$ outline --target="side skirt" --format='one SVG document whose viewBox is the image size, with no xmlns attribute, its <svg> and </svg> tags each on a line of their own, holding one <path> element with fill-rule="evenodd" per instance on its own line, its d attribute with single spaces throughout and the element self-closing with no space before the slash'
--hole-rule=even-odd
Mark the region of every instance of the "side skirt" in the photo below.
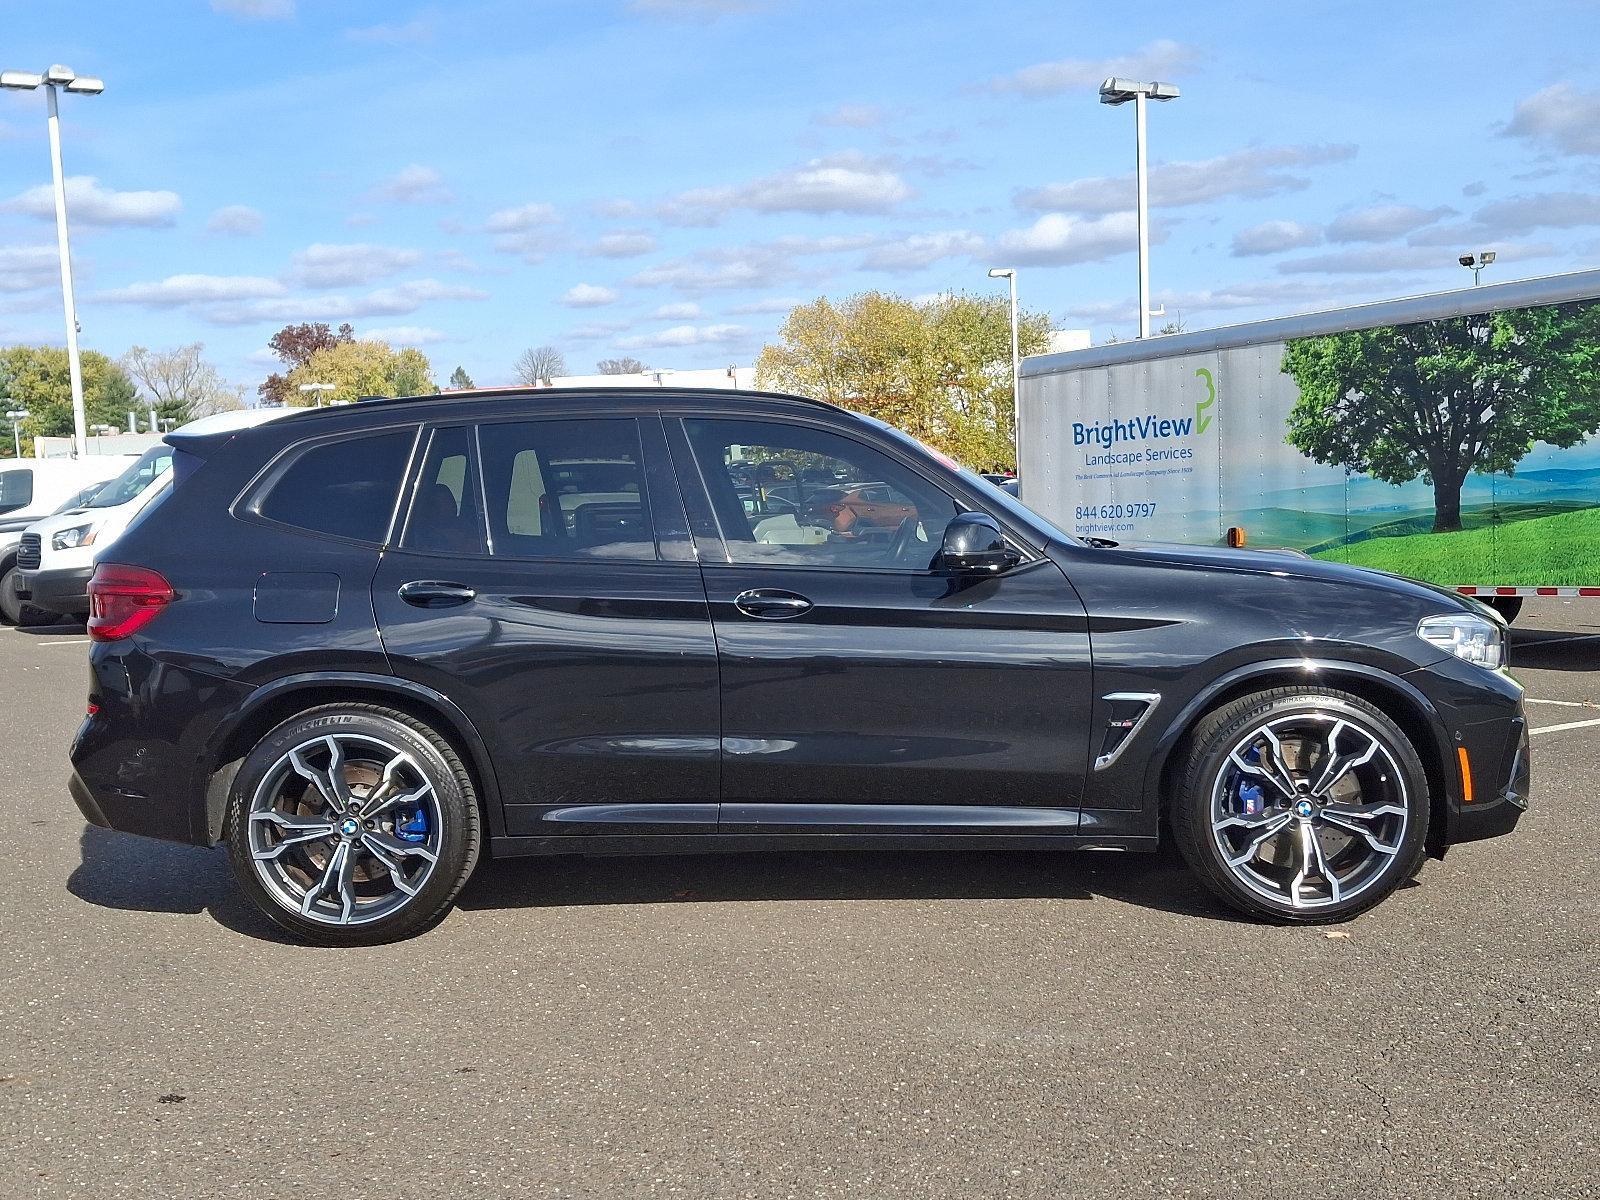
<svg viewBox="0 0 1600 1200">
<path fill-rule="evenodd" d="M 965 833 L 906 834 L 902 833 L 783 833 L 741 834 L 711 832 L 687 834 L 615 835 L 532 837 L 512 836 L 491 838 L 490 855 L 496 858 L 547 856 L 669 855 L 896 848 L 925 850 L 989 848 L 1153 852 L 1158 848 L 1158 838 L 1151 836 L 1098 836 Z"/>
</svg>

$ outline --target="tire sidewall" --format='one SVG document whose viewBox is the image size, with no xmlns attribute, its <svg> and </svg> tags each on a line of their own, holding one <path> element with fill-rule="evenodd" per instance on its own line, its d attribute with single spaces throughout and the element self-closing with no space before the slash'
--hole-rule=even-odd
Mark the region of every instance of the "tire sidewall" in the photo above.
<svg viewBox="0 0 1600 1200">
<path fill-rule="evenodd" d="M 1185 856 L 1204 882 L 1238 908 L 1280 922 L 1321 923 L 1345 920 L 1378 904 L 1415 873 L 1425 853 L 1431 801 L 1426 771 L 1409 737 L 1382 712 L 1356 698 L 1340 694 L 1310 692 L 1267 700 L 1246 708 L 1208 730 L 1194 744 L 1178 802 L 1184 809 L 1174 831 Z M 1237 741 L 1252 728 L 1280 718 L 1311 714 L 1344 718 L 1380 740 L 1398 768 L 1406 792 L 1407 826 L 1400 848 L 1373 883 L 1345 902 L 1311 909 L 1297 909 L 1285 901 L 1274 901 L 1246 887 L 1226 864 L 1213 836 L 1211 808 L 1216 781 Z"/>
<path fill-rule="evenodd" d="M 428 929 L 444 917 L 475 862 L 478 843 L 478 808 L 469 782 L 433 741 L 406 720 L 376 711 L 327 710 L 292 718 L 271 730 L 243 761 L 232 785 L 224 834 L 230 859 L 243 890 L 252 903 L 273 921 L 300 938 L 330 944 L 379 944 L 409 937 Z M 248 815 L 254 795 L 272 768 L 290 749 L 331 733 L 367 735 L 406 749 L 423 770 L 434 789 L 443 826 L 438 861 L 423 888 L 392 915 L 363 925 L 339 926 L 313 921 L 284 906 L 257 876 L 249 846 Z"/>
</svg>

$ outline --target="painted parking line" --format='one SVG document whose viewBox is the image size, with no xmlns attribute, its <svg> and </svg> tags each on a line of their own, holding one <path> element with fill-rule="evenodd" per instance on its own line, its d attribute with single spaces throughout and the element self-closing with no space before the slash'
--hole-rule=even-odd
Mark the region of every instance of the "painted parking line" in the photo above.
<svg viewBox="0 0 1600 1200">
<path fill-rule="evenodd" d="M 64 645 L 88 645 L 93 643 L 91 639 L 84 638 L 82 639 L 57 639 L 43 640 L 38 644 L 51 646 Z"/>
<path fill-rule="evenodd" d="M 1600 708 L 1600 704 L 1586 701 L 1568 701 L 1525 697 L 1523 702 L 1533 704 L 1542 704 L 1566 707 L 1585 708 Z"/>
<path fill-rule="evenodd" d="M 1589 720 L 1563 723 L 1550 726 L 1533 728 L 1529 730 L 1530 735 L 1535 735 L 1547 733 L 1600 726 L 1600 718 Z"/>
</svg>

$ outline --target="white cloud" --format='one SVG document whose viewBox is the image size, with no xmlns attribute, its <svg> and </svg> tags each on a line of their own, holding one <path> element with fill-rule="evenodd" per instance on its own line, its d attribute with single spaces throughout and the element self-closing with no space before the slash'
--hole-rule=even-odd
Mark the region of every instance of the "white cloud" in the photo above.
<svg viewBox="0 0 1600 1200">
<path fill-rule="evenodd" d="M 1502 129 L 1503 135 L 1523 138 L 1548 145 L 1566 154 L 1577 155 L 1600 155 L 1600 91 L 1582 93 L 1573 84 L 1564 82 L 1547 87 L 1517 103 L 1511 120 Z"/>
<path fill-rule="evenodd" d="M 632 327 L 626 322 L 592 322 L 564 331 L 559 337 L 563 342 L 577 341 L 592 341 L 609 338 L 622 331 Z"/>
<path fill-rule="evenodd" d="M 1388 241 L 1432 224 L 1454 214 L 1454 210 L 1443 206 L 1425 210 L 1415 206 L 1386 204 L 1371 206 L 1342 214 L 1329 224 L 1326 231 L 1328 240 L 1339 243 Z"/>
<path fill-rule="evenodd" d="M 1463 196 L 1471 198 L 1479 196 L 1488 191 L 1488 185 L 1482 181 L 1473 181 L 1463 186 L 1461 190 Z"/>
<path fill-rule="evenodd" d="M 448 203 L 454 199 L 453 194 L 444 183 L 442 175 L 436 169 L 418 164 L 410 164 L 381 182 L 372 193 L 375 198 L 401 203 L 426 204 Z"/>
<path fill-rule="evenodd" d="M 231 205 L 217 209 L 207 221 L 206 229 L 208 233 L 238 236 L 250 236 L 260 232 L 264 223 L 262 214 L 254 208 L 244 205 Z"/>
<path fill-rule="evenodd" d="M 1486 205 L 1474 215 L 1477 225 L 1493 230 L 1499 230 L 1502 236 L 1536 228 L 1575 228 L 1600 224 L 1600 195 L 1588 192 L 1549 192 L 1518 196 Z"/>
<path fill-rule="evenodd" d="M 780 313 L 785 313 L 806 302 L 800 299 L 789 297 L 776 297 L 745 303 L 732 307 L 729 312 L 739 315 L 754 315 Z"/>
<path fill-rule="evenodd" d="M 1114 213 L 1090 219 L 1058 213 L 1046 213 L 1028 228 L 1008 231 L 999 237 L 994 246 L 994 257 L 1013 263 L 1031 265 L 1063 265 L 1102 260 L 1134 250 L 1136 245 L 1136 219 L 1133 213 Z M 1158 241 L 1162 238 L 1158 229 L 1152 239 Z"/>
<path fill-rule="evenodd" d="M 842 104 L 837 107 L 816 117 L 815 123 L 826 126 L 849 128 L 868 128 L 882 124 L 886 118 L 886 111 L 879 106 L 870 104 Z"/>
<path fill-rule="evenodd" d="M 1252 226 L 1236 233 L 1233 238 L 1232 253 L 1235 257 L 1243 257 L 1270 254 L 1317 245 L 1323 240 L 1323 231 L 1317 226 L 1287 220 L 1274 220 Z"/>
<path fill-rule="evenodd" d="M 181 199 L 177 193 L 170 191 L 115 191 L 101 188 L 95 176 L 73 176 L 65 180 L 69 218 L 75 224 L 97 226 L 170 226 L 181 208 Z M 53 221 L 55 216 L 53 186 L 46 184 L 28 189 L 1 205 L 3 209 Z"/>
<path fill-rule="evenodd" d="M 1310 179 L 1285 172 L 1282 168 L 1311 166 L 1346 160 L 1356 154 L 1356 146 L 1336 144 L 1249 148 L 1205 160 L 1155 164 L 1150 171 L 1150 203 L 1156 207 L 1177 207 L 1200 204 L 1231 196 L 1259 198 L 1310 187 Z M 1014 197 L 1019 207 L 1040 211 L 1110 213 L 1130 209 L 1135 205 L 1135 180 L 1132 174 L 1111 177 L 1086 178 L 1025 189 Z"/>
<path fill-rule="evenodd" d="M 59 261 L 57 247 L 45 244 L 32 245 L 12 245 L 0 246 L 0 277 L 7 291 L 26 291 L 59 283 Z"/>
<path fill-rule="evenodd" d="M 1431 248 L 1416 246 L 1368 246 L 1277 262 L 1276 269 L 1283 274 L 1379 274 L 1408 269 L 1443 268 L 1454 263 L 1454 257 Z"/>
<path fill-rule="evenodd" d="M 944 258 L 981 253 L 986 241 L 979 235 L 963 229 L 910 235 L 897 240 L 880 243 L 866 257 L 862 265 L 869 269 L 892 270 L 912 270 L 926 267 Z"/>
<path fill-rule="evenodd" d="M 449 335 L 435 328 L 410 325 L 370 327 L 360 332 L 362 338 L 387 342 L 393 345 L 404 346 L 418 346 L 436 344 L 453 340 Z"/>
<path fill-rule="evenodd" d="M 1036 97 L 1048 96 L 1081 89 L 1096 89 L 1105 78 L 1119 75 L 1150 79 L 1164 79 L 1183 72 L 1198 63 L 1199 55 L 1197 48 L 1163 38 L 1147 44 L 1129 55 L 1102 59 L 1067 59 L 1031 65 L 1008 75 L 992 79 L 986 86 L 990 91 Z"/>
<path fill-rule="evenodd" d="M 701 306 L 693 302 L 682 302 L 663 305 L 657 308 L 651 315 L 651 319 L 666 320 L 693 320 L 702 316 Z"/>
<path fill-rule="evenodd" d="M 614 303 L 620 298 L 620 294 L 613 289 L 586 283 L 578 283 L 560 297 L 559 303 L 569 307 L 579 308 L 604 306 Z"/>
<path fill-rule="evenodd" d="M 253 20 L 277 20 L 293 18 L 296 8 L 295 0 L 211 0 L 211 8 L 216 12 Z"/>
<path fill-rule="evenodd" d="M 711 21 L 723 16 L 754 11 L 767 6 L 767 0 L 630 0 L 628 7 L 630 11 L 644 15 L 683 20 Z"/>
<path fill-rule="evenodd" d="M 282 296 L 287 290 L 279 280 L 255 276 L 223 276 L 203 274 L 177 274 L 158 281 L 137 283 L 101 292 L 94 297 L 97 302 L 137 304 L 152 307 L 175 307 L 204 303 L 252 300 Z"/>
<path fill-rule="evenodd" d="M 491 213 L 485 222 L 485 230 L 490 233 L 520 233 L 557 223 L 558 215 L 554 207 L 546 203 L 530 203 L 519 206 L 501 209 Z"/>
<path fill-rule="evenodd" d="M 652 252 L 657 248 L 657 240 L 647 233 L 635 231 L 619 231 L 603 235 L 585 249 L 585 253 L 592 256 L 616 258 L 634 257 Z"/>
<path fill-rule="evenodd" d="M 468 286 L 447 284 L 433 279 L 409 281 L 357 295 L 290 296 L 196 306 L 196 311 L 205 319 L 214 323 L 228 325 L 263 322 L 332 321 L 354 320 L 374 316 L 408 316 L 427 303 L 438 301 L 487 299 L 488 293 Z"/>
<path fill-rule="evenodd" d="M 706 345 L 723 345 L 744 340 L 749 334 L 749 330 L 743 326 L 732 324 L 715 324 L 705 326 L 681 325 L 654 333 L 619 339 L 617 345 L 624 349 L 644 349 L 682 347 Z"/>
<path fill-rule="evenodd" d="M 418 18 L 404 23 L 382 24 L 367 27 L 346 29 L 345 38 L 356 42 L 389 46 L 416 45 L 432 42 L 435 35 L 435 29 L 432 22 L 426 18 Z"/>
<path fill-rule="evenodd" d="M 300 285 L 316 288 L 361 286 L 395 274 L 417 263 L 422 257 L 418 251 L 367 244 L 329 244 L 317 243 L 295 253 L 292 260 L 291 275 Z"/>
<path fill-rule="evenodd" d="M 661 206 L 660 215 L 671 223 L 686 225 L 714 225 L 734 209 L 766 213 L 879 213 L 888 211 L 913 196 L 913 190 L 889 164 L 853 153 L 823 158 L 738 185 L 706 188 L 681 193 Z"/>
</svg>

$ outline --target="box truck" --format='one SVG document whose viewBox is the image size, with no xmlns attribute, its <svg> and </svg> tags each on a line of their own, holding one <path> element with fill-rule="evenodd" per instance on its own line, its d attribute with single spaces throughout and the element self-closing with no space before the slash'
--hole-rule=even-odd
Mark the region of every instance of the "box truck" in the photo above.
<svg viewBox="0 0 1600 1200">
<path fill-rule="evenodd" d="M 1020 498 L 1068 531 L 1102 540 L 1273 547 L 1410 576 L 1488 600 L 1512 617 L 1526 595 L 1600 596 L 1600 269 L 1031 357 L 1022 363 L 1020 395 Z"/>
</svg>

